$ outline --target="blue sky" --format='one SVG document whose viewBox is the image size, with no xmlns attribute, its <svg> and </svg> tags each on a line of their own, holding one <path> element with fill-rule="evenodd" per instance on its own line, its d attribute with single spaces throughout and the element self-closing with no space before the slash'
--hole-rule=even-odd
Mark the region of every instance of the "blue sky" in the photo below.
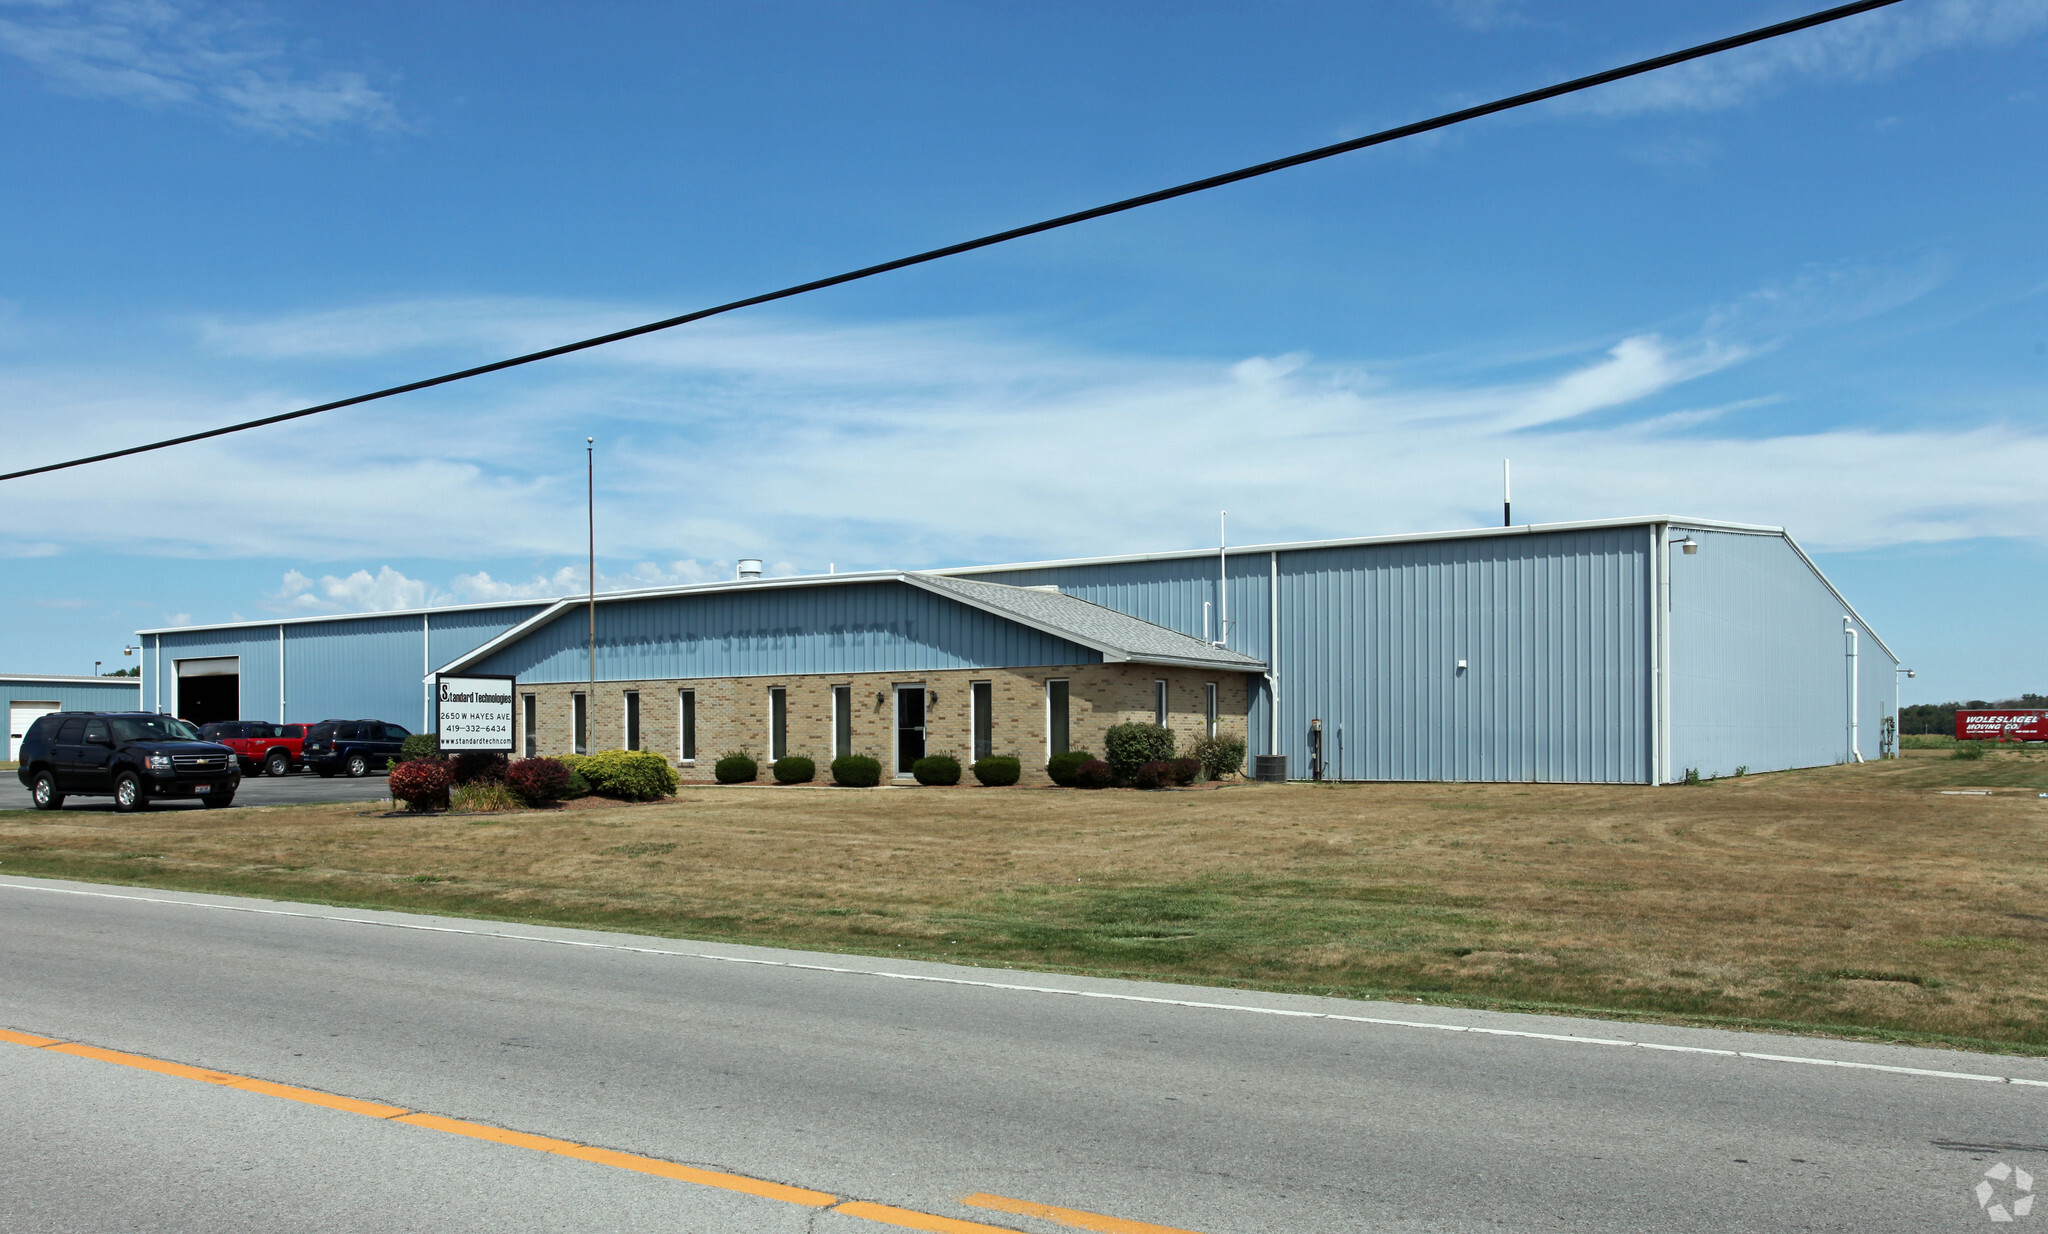
<svg viewBox="0 0 2048 1234">
<path fill-rule="evenodd" d="M 0 668 L 85 672 L 145 626 L 559 593 L 583 586 L 583 437 L 598 437 L 601 586 L 726 577 L 740 555 L 785 571 L 952 564 L 1201 546 L 1227 505 L 1237 543 L 1479 526 L 1497 520 L 1499 459 L 1514 458 L 1518 521 L 1672 512 L 1788 526 L 1920 676 L 1908 701 L 2048 688 L 2040 629 L 2048 475 L 2047 0 L 1909 0 L 1889 10 L 1633 83 L 591 354 L 229 439 L 0 487 Z M 333 5 L 0 1 L 0 399 L 11 464 L 30 464 L 307 404 L 720 301 L 1215 172 L 1692 43 L 1803 11 L 1777 3 L 1445 3 Z"/>
</svg>

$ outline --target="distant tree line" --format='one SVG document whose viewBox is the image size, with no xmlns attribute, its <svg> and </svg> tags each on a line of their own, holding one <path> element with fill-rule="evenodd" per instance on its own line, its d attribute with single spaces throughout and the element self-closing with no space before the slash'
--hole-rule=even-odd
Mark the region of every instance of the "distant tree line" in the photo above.
<svg viewBox="0 0 2048 1234">
<path fill-rule="evenodd" d="M 2016 698 L 1992 701 L 1980 700 L 1934 704 L 1903 705 L 1899 710 L 1901 734 L 1932 734 L 1953 735 L 1955 728 L 1955 715 L 1958 710 L 2007 710 L 2048 709 L 2048 695 L 2027 693 Z"/>
<path fill-rule="evenodd" d="M 128 668 L 113 671 L 101 674 L 106 677 L 140 677 L 140 665 Z"/>
</svg>

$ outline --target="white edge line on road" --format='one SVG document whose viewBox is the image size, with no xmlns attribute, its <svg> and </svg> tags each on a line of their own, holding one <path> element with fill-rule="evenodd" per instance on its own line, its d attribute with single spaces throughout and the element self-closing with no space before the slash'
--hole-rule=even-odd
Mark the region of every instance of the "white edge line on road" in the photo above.
<svg viewBox="0 0 2048 1234">
<path fill-rule="evenodd" d="M 664 948 L 528 935 L 514 932 L 431 925 L 249 906 L 54 887 L 0 881 L 0 888 L 359 925 L 412 931 L 450 934 L 727 963 L 1000 990 L 1254 1014 L 1606 1046 L 1617 1046 L 1970 1081 L 2048 1087 L 2048 1081 L 1982 1074 L 1754 1052 L 1682 1046 L 1612 1038 L 1499 1029 L 1443 1023 L 1073 989 L 694 952 Z"/>
</svg>

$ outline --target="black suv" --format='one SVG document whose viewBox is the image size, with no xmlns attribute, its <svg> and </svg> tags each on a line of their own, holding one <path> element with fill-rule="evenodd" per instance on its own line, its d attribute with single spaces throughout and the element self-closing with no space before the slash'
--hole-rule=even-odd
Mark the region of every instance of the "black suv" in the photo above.
<svg viewBox="0 0 2048 1234">
<path fill-rule="evenodd" d="M 24 736 L 19 752 L 18 779 L 32 791 L 36 809 L 60 809 L 68 795 L 112 796 L 119 812 L 145 809 L 153 798 L 197 798 L 207 807 L 230 806 L 241 779 L 235 751 L 224 745 L 202 740 L 194 726 L 173 717 L 147 712 L 56 712 L 39 717 Z"/>
<path fill-rule="evenodd" d="M 399 725 L 366 719 L 353 721 L 331 720 L 309 726 L 301 753 L 302 761 L 322 777 L 332 777 L 340 772 L 356 778 L 384 769 L 389 762 L 398 758 L 403 741 L 412 734 Z"/>
</svg>

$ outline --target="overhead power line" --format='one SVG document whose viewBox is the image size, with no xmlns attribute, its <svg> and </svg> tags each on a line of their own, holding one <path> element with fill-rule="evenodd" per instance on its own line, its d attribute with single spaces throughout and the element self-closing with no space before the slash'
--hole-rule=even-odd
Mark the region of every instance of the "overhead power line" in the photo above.
<svg viewBox="0 0 2048 1234">
<path fill-rule="evenodd" d="M 1901 0 L 1860 0 L 1612 69 L 1270 161 L 950 245 L 621 330 L 352 397 L 135 446 L 0 474 L 3 482 L 144 453 L 311 416 L 488 374 L 677 327 L 718 315 L 848 283 L 1247 180 L 1585 90 L 1808 29 L 1895 4 Z"/>
</svg>

